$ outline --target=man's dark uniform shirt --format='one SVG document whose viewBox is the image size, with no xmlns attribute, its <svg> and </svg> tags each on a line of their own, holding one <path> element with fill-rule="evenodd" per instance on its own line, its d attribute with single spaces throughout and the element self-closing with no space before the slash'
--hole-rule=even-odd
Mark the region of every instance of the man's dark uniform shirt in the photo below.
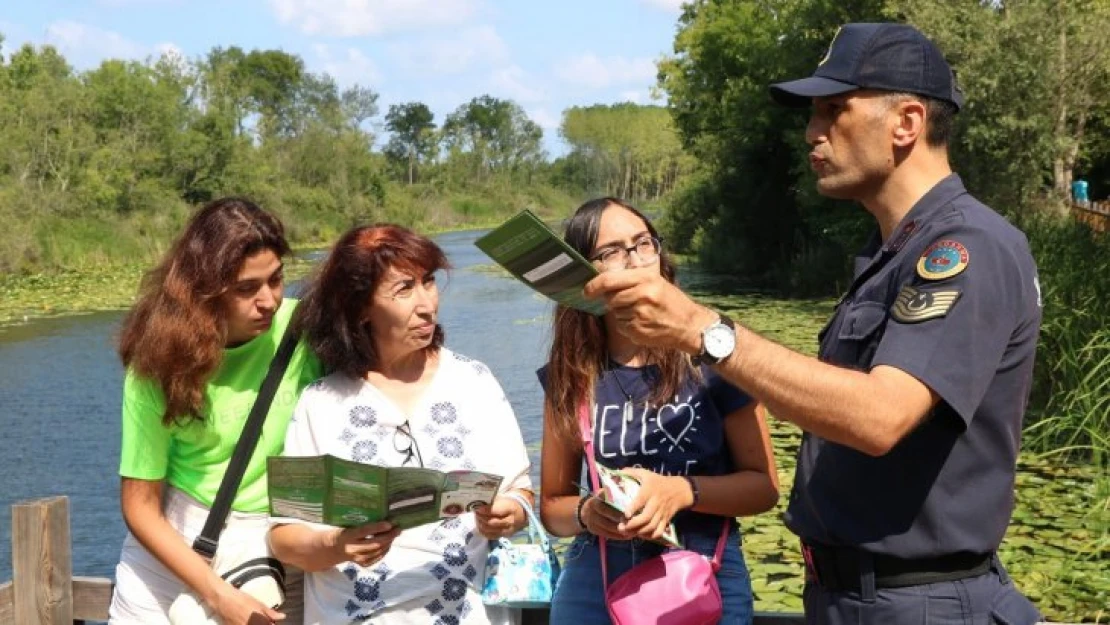
<svg viewBox="0 0 1110 625">
<path fill-rule="evenodd" d="M 787 526 L 809 543 L 860 548 L 870 552 L 911 559 L 935 557 L 961 552 L 982 554 L 994 551 L 1002 541 L 1013 507 L 1014 469 L 1030 385 L 1041 316 L 1040 289 L 1035 265 L 1025 235 L 968 193 L 957 175 L 949 175 L 920 199 L 884 243 L 877 234 L 856 260 L 854 281 L 820 336 L 820 357 L 824 362 L 865 371 L 886 364 L 912 375 L 935 392 L 941 400 L 921 424 L 883 456 L 875 457 L 805 433 L 786 517 Z"/>
</svg>

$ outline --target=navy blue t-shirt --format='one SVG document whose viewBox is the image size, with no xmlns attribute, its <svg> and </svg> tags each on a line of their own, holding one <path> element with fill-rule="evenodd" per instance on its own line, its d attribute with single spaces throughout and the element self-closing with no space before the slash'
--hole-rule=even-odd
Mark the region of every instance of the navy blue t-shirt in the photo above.
<svg viewBox="0 0 1110 625">
<path fill-rule="evenodd" d="M 640 467 L 663 475 L 724 475 L 735 470 L 724 432 L 724 418 L 749 403 L 751 398 L 706 367 L 700 369 L 702 380 L 688 379 L 671 401 L 658 406 L 649 404 L 653 381 L 659 372 L 655 366 L 627 367 L 614 363 L 600 377 L 595 386 L 595 403 L 592 416 L 595 462 L 610 468 Z M 720 533 L 720 517 L 693 512 L 681 512 L 674 518 L 678 532 Z M 546 365 L 536 373 L 546 389 Z M 624 407 L 630 397 L 633 407 L 629 420 Z"/>
</svg>

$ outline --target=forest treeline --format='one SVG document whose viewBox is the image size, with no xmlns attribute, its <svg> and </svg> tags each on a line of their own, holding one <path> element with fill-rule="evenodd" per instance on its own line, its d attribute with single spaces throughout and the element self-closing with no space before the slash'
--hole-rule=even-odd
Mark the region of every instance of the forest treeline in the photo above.
<svg viewBox="0 0 1110 625">
<path fill-rule="evenodd" d="M 632 104 L 602 105 L 570 109 L 560 131 L 570 149 L 554 161 L 544 151 L 543 130 L 516 102 L 479 94 L 438 120 L 425 102 L 402 102 L 381 110 L 378 93 L 368 85 L 339 86 L 329 75 L 310 72 L 301 58 L 283 51 L 216 48 L 194 60 L 168 55 L 143 61 L 108 60 L 88 71 L 76 71 L 54 47 L 23 45 L 0 62 L 0 217 L 10 226 L 0 231 L 0 274 L 17 274 L 152 258 L 193 207 L 221 194 L 245 194 L 280 213 L 299 244 L 326 243 L 353 222 L 392 221 L 427 230 L 492 223 L 526 206 L 548 215 L 565 215 L 587 194 L 611 193 L 650 203 L 674 189 L 693 168 L 665 108 Z"/>
</svg>

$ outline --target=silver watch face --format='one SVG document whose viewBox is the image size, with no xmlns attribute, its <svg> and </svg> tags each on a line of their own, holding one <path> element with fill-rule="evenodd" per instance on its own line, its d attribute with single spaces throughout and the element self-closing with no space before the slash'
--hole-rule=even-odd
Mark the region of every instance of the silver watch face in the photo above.
<svg viewBox="0 0 1110 625">
<path fill-rule="evenodd" d="M 717 323 L 706 329 L 703 336 L 705 353 L 712 358 L 718 360 L 726 358 L 734 351 L 736 344 L 736 338 L 735 333 L 732 328 L 722 323 Z"/>
</svg>

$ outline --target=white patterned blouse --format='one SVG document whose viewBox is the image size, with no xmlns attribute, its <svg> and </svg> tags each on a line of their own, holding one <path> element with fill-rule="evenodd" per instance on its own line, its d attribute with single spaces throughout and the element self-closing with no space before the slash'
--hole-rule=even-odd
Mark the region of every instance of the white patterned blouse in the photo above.
<svg viewBox="0 0 1110 625">
<path fill-rule="evenodd" d="M 489 542 L 477 532 L 473 512 L 458 517 L 405 530 L 394 542 L 386 558 L 366 568 L 348 561 L 324 572 L 305 575 L 305 624 L 361 623 L 443 625 L 480 624 L 507 625 L 517 618 L 511 610 L 483 606 L 480 597 Z M 493 373 L 481 363 L 441 347 L 438 369 L 409 418 L 409 427 L 424 466 L 443 471 L 463 469 L 484 471 L 504 476 L 501 491 L 531 487 L 528 456 L 512 407 Z M 385 466 L 402 466 L 407 449 L 394 443 L 395 434 L 406 418 L 404 412 L 368 381 L 334 373 L 306 387 L 298 402 L 286 436 L 284 455 L 301 456 L 325 454 Z M 301 522 L 282 518 L 274 523 Z"/>
</svg>

